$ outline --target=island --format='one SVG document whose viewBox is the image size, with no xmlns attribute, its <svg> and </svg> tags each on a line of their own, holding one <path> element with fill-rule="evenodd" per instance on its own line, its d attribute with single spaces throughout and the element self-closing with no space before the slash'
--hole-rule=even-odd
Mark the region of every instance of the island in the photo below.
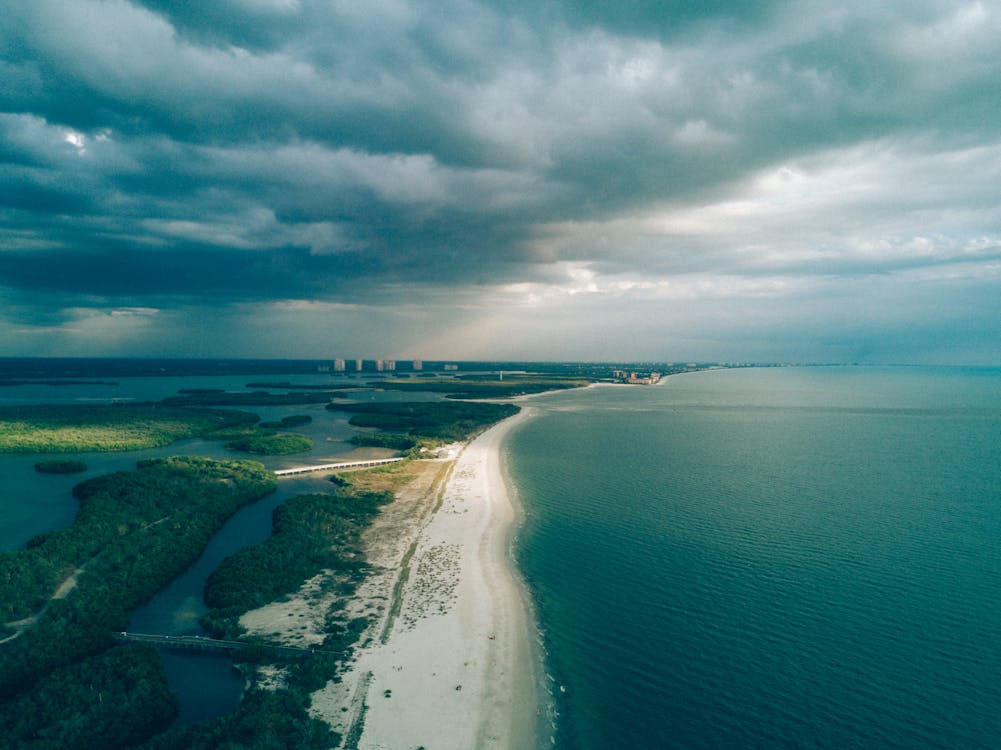
<svg viewBox="0 0 1001 750">
<path fill-rule="evenodd" d="M 127 633 L 127 614 L 193 562 L 213 534 L 237 509 L 274 491 L 282 479 L 256 461 L 225 461 L 194 456 L 142 459 L 133 470 L 89 478 L 73 490 L 81 508 L 73 526 L 32 538 L 24 549 L 0 553 L 0 719 L 13 746 L 44 739 L 31 747 L 214 748 L 238 738 L 244 747 L 357 747 L 358 741 L 489 747 L 520 747 L 534 727 L 536 668 L 531 651 L 531 614 L 506 555 L 515 514 L 499 470 L 498 440 L 525 413 L 517 404 L 455 401 L 369 402 L 334 400 L 326 413 L 355 425 L 354 445 L 402 454 L 402 462 L 338 472 L 324 490 L 293 496 L 275 510 L 271 537 L 224 560 L 205 584 L 207 638 L 172 639 Z M 233 450 L 306 439 L 289 431 L 310 424 L 310 415 L 296 414 L 262 425 L 256 414 L 214 407 L 230 395 L 212 391 L 149 404 L 21 407 L 0 410 L 0 448 L 7 451 L 74 453 L 160 446 L 189 436 L 225 441 Z M 225 650 L 244 674 L 247 687 L 235 712 L 208 723 L 169 728 L 177 710 L 158 656 L 158 648 Z M 422 654 L 451 654 L 445 663 L 431 665 L 439 680 L 424 686 Z M 240 393 L 274 407 L 312 402 Z M 448 721 L 430 723 L 432 709 Z M 520 695 L 514 704 L 498 696 Z"/>
</svg>

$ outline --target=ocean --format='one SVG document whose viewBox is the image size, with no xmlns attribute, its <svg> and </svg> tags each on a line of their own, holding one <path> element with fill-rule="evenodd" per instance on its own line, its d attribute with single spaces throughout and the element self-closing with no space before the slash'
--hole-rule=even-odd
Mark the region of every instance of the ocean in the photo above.
<svg viewBox="0 0 1001 750">
<path fill-rule="evenodd" d="M 561 750 L 631 748 L 1001 748 L 1001 369 L 844 367 L 721 370 L 674 376 L 653 387 L 601 387 L 531 399 L 539 414 L 513 432 L 504 446 L 506 464 L 526 514 L 516 545 L 517 560 L 535 601 L 557 717 L 553 744 Z"/>
</svg>

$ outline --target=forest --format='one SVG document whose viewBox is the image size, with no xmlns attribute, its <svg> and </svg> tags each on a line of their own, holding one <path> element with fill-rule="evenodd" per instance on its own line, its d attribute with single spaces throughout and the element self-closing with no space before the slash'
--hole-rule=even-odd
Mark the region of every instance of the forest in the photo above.
<svg viewBox="0 0 1001 750">
<path fill-rule="evenodd" d="M 196 559 L 211 537 L 238 508 L 275 490 L 276 477 L 255 461 L 217 461 L 196 456 L 141 460 L 136 470 L 100 476 L 77 485 L 74 491 L 81 507 L 72 527 L 35 537 L 25 549 L 0 553 L 0 619 L 7 624 L 8 638 L 0 647 L 0 716 L 16 716 L 29 705 L 35 706 L 22 729 L 33 737 L 53 737 L 51 744 L 26 744 L 25 747 L 115 747 L 150 736 L 174 715 L 173 704 L 160 669 L 150 667 L 142 649 L 115 647 L 111 634 L 124 629 L 129 611 L 143 603 Z M 60 745 L 58 738 L 74 731 L 88 732 L 103 724 L 109 744 L 76 742 Z M 128 712 L 104 698 L 106 688 L 108 697 L 127 693 L 135 704 Z M 74 695 L 98 687 L 98 702 L 71 700 Z M 99 679 L 87 681 L 90 668 Z"/>
<path fill-rule="evenodd" d="M 173 730 L 149 740 L 142 750 L 209 750 L 230 746 L 249 750 L 279 748 L 325 748 L 337 745 L 337 735 L 325 724 L 308 716 L 309 695 L 330 680 L 367 623 L 367 619 L 347 617 L 342 607 L 367 569 L 359 542 L 362 531 L 371 523 L 381 507 L 392 500 L 392 493 L 357 490 L 343 480 L 333 493 L 301 495 L 290 499 L 274 510 L 272 536 L 260 544 L 242 549 L 222 562 L 206 583 L 205 600 L 212 608 L 202 622 L 216 636 L 237 637 L 243 632 L 238 623 L 241 614 L 297 591 L 304 581 L 324 569 L 336 572 L 331 581 L 340 595 L 326 616 L 326 638 L 316 652 L 305 659 L 285 665 L 284 689 L 266 690 L 251 685 L 234 714 L 210 722 Z"/>
<path fill-rule="evenodd" d="M 233 410 L 189 409 L 155 403 L 84 405 L 77 404 L 8 406 L 0 407 L 0 453 L 61 453 L 95 451 L 125 451 L 162 446 L 184 438 L 209 437 L 217 431 L 251 426 L 260 420 L 256 415 Z"/>
<path fill-rule="evenodd" d="M 337 738 L 327 725 L 308 716 L 309 694 L 326 684 L 368 620 L 346 616 L 342 606 L 366 571 L 359 536 L 393 495 L 389 492 L 357 490 L 344 480 L 332 493 L 302 495 L 289 499 L 274 511 L 273 536 L 226 559 L 207 581 L 205 597 L 212 608 L 204 622 L 215 635 L 239 636 L 239 615 L 294 591 L 319 570 L 335 570 L 331 583 L 341 595 L 328 613 L 323 646 L 305 659 L 284 664 L 284 688 L 264 691 L 251 684 L 235 713 L 210 722 L 165 731 L 178 710 L 155 649 L 137 644 L 116 645 L 110 634 L 124 629 L 129 611 L 145 601 L 195 559 L 218 528 L 238 507 L 275 489 L 276 479 L 257 462 L 176 457 L 141 461 L 135 471 L 113 473 L 88 480 L 73 489 L 81 508 L 73 527 L 35 537 L 26 549 L 0 553 L 0 620 L 14 625 L 0 649 L 0 726 L 4 727 L 4 747 L 44 750 L 69 747 L 177 750 L 192 748 L 319 748 L 332 746 Z M 250 648 L 239 659 L 268 660 Z"/>
<path fill-rule="evenodd" d="M 266 431 L 258 431 L 252 434 L 246 435 L 226 443 L 227 449 L 264 455 L 285 455 L 309 451 L 313 446 L 313 442 L 304 436 L 288 433 L 274 433 Z"/>
<path fill-rule="evenodd" d="M 326 410 L 352 412 L 349 423 L 358 427 L 371 427 L 389 431 L 404 432 L 416 437 L 434 438 L 452 441 L 465 440 L 488 426 L 517 413 L 521 407 L 509 404 L 452 401 L 448 402 L 337 402 L 327 405 Z"/>
<path fill-rule="evenodd" d="M 273 535 L 263 543 L 243 549 L 224 561 L 208 579 L 205 590 L 206 603 L 213 608 L 206 617 L 206 624 L 217 637 L 234 638 L 241 635 L 237 622 L 239 615 L 293 592 L 309 577 L 324 569 L 335 570 L 349 580 L 357 580 L 363 571 L 362 552 L 359 546 L 360 534 L 371 522 L 381 506 L 393 500 L 392 494 L 387 492 L 357 492 L 346 486 L 331 493 L 301 495 L 288 500 L 273 511 Z"/>
<path fill-rule="evenodd" d="M 453 378 L 445 378 L 437 380 L 417 379 L 384 380 L 370 383 L 371 386 L 387 390 L 436 392 L 446 394 L 446 398 L 453 399 L 482 398 L 507 398 L 515 396 L 583 387 L 592 384 L 593 380 L 581 378 L 545 377 L 526 375 L 510 375 L 502 379 L 486 379 L 481 376 Z"/>
<path fill-rule="evenodd" d="M 50 459 L 35 463 L 34 468 L 37 472 L 45 474 L 66 474 L 81 473 L 87 471 L 87 465 L 84 461 L 65 459 Z"/>
</svg>

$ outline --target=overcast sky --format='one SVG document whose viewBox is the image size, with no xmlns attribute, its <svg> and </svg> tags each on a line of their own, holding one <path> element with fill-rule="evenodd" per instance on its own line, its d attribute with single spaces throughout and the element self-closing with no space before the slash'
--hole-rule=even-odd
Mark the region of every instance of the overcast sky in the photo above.
<svg viewBox="0 0 1001 750">
<path fill-rule="evenodd" d="M 1001 3 L 926 0 L 543 1 L 407 0 L 0 0 L 0 355 L 507 358 L 1001 363 Z"/>
</svg>

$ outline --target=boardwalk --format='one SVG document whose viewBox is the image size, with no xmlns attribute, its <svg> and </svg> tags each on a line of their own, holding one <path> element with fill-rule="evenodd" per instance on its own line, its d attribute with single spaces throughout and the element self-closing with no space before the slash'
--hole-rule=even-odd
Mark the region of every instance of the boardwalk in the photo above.
<svg viewBox="0 0 1001 750">
<path fill-rule="evenodd" d="M 395 458 L 376 459 L 336 463 L 299 467 L 274 471 L 274 474 L 279 477 L 322 471 L 337 471 L 342 469 L 368 467 L 383 465 L 406 460 L 402 457 L 393 457 Z"/>
</svg>

